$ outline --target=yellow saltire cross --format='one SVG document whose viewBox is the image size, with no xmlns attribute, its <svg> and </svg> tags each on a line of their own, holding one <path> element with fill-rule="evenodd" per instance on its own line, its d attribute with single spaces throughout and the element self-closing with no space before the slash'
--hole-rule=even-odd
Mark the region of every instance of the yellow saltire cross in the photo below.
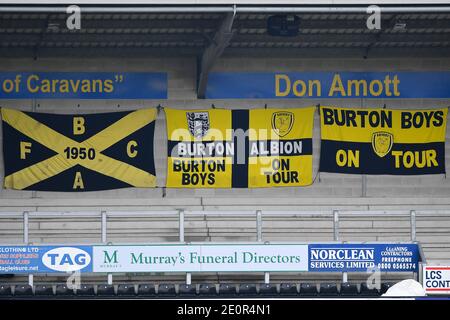
<svg viewBox="0 0 450 320">
<path fill-rule="evenodd" d="M 1 108 L 2 119 L 11 126 L 25 135 L 54 151 L 58 154 L 40 162 L 13 173 L 5 177 L 4 184 L 6 188 L 23 189 L 56 175 L 76 165 L 80 165 L 87 168 L 122 181 L 134 187 L 154 187 L 156 183 L 156 177 L 149 173 L 124 162 L 112 158 L 100 153 L 124 138 L 155 120 L 156 116 L 156 109 L 143 109 L 132 112 L 83 142 L 77 142 L 65 136 L 32 118 L 23 112 L 17 110 Z M 92 159 L 68 159 L 64 153 L 66 147 L 73 148 L 78 148 L 82 147 L 95 149 L 97 155 Z"/>
</svg>

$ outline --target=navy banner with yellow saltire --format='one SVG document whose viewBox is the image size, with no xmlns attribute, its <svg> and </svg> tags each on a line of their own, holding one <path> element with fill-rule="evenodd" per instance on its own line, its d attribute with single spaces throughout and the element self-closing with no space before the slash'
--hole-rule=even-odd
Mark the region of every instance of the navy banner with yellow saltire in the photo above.
<svg viewBox="0 0 450 320">
<path fill-rule="evenodd" d="M 314 108 L 304 108 L 302 109 L 269 109 L 235 110 L 214 109 L 184 110 L 165 109 L 167 123 L 168 145 L 168 166 L 167 187 L 196 188 L 249 188 L 291 186 L 304 186 L 312 183 L 312 137 Z"/>
<path fill-rule="evenodd" d="M 321 146 L 320 171 L 325 172 L 368 174 L 409 175 L 432 174 L 440 174 L 445 173 L 445 139 L 448 108 L 424 110 L 357 109 L 351 108 L 321 107 Z"/>
<path fill-rule="evenodd" d="M 4 184 L 5 188 L 44 191 L 88 191 L 135 187 L 155 187 L 156 182 L 153 149 L 153 140 L 156 109 L 145 109 L 134 111 L 108 113 L 67 115 L 26 112 L 2 108 L 3 144 L 5 175 Z"/>
</svg>

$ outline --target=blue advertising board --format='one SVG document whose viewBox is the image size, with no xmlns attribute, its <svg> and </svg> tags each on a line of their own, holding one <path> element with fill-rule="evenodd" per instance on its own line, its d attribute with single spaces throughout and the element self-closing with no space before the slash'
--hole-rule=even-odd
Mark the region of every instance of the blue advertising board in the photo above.
<svg viewBox="0 0 450 320">
<path fill-rule="evenodd" d="M 450 98 L 450 72 L 254 72 L 250 73 L 236 72 L 217 72 L 209 74 L 206 92 L 206 98 L 213 99 L 273 99 L 296 98 L 385 98 L 391 99 L 402 98 Z"/>
<path fill-rule="evenodd" d="M 142 272 L 159 270 L 157 272 L 187 272 L 219 269 L 226 272 L 251 271 L 261 269 L 275 271 L 342 272 L 367 272 L 376 268 L 386 272 L 417 272 L 420 259 L 418 244 L 308 244 L 292 244 L 262 245 L 252 251 L 247 252 L 245 246 L 233 244 L 207 245 L 167 245 L 79 246 L 64 245 L 58 246 L 0 246 L 0 274 L 8 273 L 15 274 L 53 273 L 81 271 L 82 272 Z M 220 263 L 216 266 L 210 264 L 214 262 Z M 269 265 L 262 266 L 262 261 Z M 192 257 L 196 257 L 193 261 L 189 262 Z M 147 261 L 152 261 L 150 266 Z"/>
<path fill-rule="evenodd" d="M 29 273 L 44 273 L 67 272 L 81 271 L 82 272 L 92 272 L 92 246 L 71 246 L 0 246 L 0 273 L 10 273 L 14 274 Z"/>
<path fill-rule="evenodd" d="M 136 72 L 130 73 L 108 72 L 0 72 L 0 99 L 167 99 L 167 74 L 158 72 Z"/>
<path fill-rule="evenodd" d="M 376 268 L 381 271 L 392 272 L 414 272 L 418 271 L 419 255 L 419 249 L 417 244 L 377 244 L 310 244 L 308 256 L 309 265 L 308 272 L 367 272 L 367 270 Z"/>
</svg>

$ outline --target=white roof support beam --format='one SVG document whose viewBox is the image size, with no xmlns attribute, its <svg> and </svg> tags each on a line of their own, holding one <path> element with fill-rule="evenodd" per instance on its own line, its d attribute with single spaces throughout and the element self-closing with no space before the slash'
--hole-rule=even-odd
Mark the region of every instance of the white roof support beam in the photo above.
<svg viewBox="0 0 450 320">
<path fill-rule="evenodd" d="M 227 13 L 219 28 L 214 36 L 213 40 L 203 53 L 197 67 L 198 71 L 197 94 L 198 98 L 204 98 L 205 94 L 209 71 L 211 70 L 215 62 L 222 54 L 224 50 L 229 44 L 233 35 L 232 26 L 236 13 L 235 11 L 232 13 Z"/>
</svg>

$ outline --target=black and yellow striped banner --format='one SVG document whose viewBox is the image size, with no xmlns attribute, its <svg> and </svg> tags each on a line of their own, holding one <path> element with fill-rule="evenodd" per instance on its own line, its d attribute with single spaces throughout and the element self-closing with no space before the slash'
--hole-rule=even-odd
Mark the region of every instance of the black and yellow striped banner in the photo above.
<svg viewBox="0 0 450 320">
<path fill-rule="evenodd" d="M 445 139 L 448 108 L 424 110 L 355 109 L 349 108 L 321 107 L 321 146 L 320 171 L 325 172 L 368 174 L 412 175 L 445 173 Z"/>
<path fill-rule="evenodd" d="M 2 108 L 3 144 L 5 171 L 4 187 L 13 189 L 47 191 L 87 191 L 134 187 L 154 187 L 156 183 L 153 150 L 154 122 L 156 115 L 156 109 L 147 109 L 124 112 L 77 115 L 67 115 L 26 112 Z"/>
<path fill-rule="evenodd" d="M 302 109 L 273 109 L 229 110 L 219 109 L 183 110 L 165 109 L 167 123 L 168 145 L 168 168 L 167 187 L 198 188 L 247 188 L 293 186 L 304 186 L 312 183 L 312 137 L 314 108 L 304 108 Z"/>
</svg>

